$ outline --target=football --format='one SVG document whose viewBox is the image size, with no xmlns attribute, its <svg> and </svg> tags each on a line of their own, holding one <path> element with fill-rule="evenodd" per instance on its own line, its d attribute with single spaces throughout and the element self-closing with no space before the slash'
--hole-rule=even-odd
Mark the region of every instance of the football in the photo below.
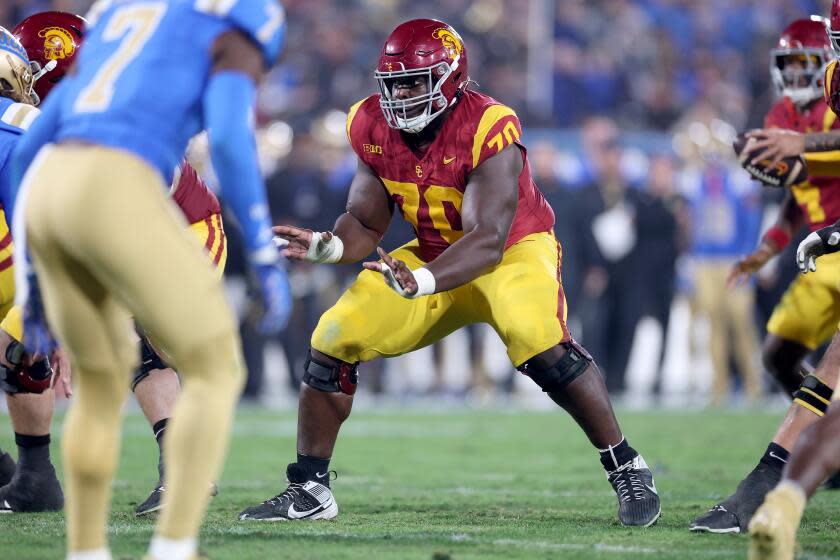
<svg viewBox="0 0 840 560">
<path fill-rule="evenodd" d="M 740 164 L 752 177 L 767 186 L 786 188 L 806 180 L 808 174 L 805 160 L 802 156 L 788 157 L 784 158 L 774 166 L 770 166 L 770 160 L 762 160 L 756 163 L 751 162 L 753 150 L 752 146 L 757 142 L 754 138 L 747 138 L 742 132 L 733 143 L 733 148 Z"/>
</svg>

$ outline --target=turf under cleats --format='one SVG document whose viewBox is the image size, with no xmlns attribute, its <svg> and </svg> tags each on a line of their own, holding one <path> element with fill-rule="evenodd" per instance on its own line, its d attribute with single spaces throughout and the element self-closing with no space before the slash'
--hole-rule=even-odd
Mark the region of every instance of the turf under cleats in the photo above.
<svg viewBox="0 0 840 560">
<path fill-rule="evenodd" d="M 767 493 L 775 487 L 781 478 L 781 469 L 777 467 L 761 462 L 755 468 L 738 486 L 735 492 L 725 500 L 694 520 L 689 526 L 689 530 L 696 532 L 723 533 L 738 533 L 745 532 L 754 513 L 762 503 Z"/>
<path fill-rule="evenodd" d="M 16 467 L 15 461 L 12 458 L 7 452 L 0 451 L 0 487 L 4 486 L 10 482 L 14 474 Z"/>
<path fill-rule="evenodd" d="M 64 496 L 53 466 L 39 470 L 18 469 L 8 484 L 0 488 L 0 513 L 46 512 L 53 511 L 60 511 L 64 504 Z"/>
<path fill-rule="evenodd" d="M 651 472 L 641 455 L 637 455 L 633 459 L 616 469 L 607 473 L 607 477 L 615 491 L 619 501 L 618 517 L 623 525 L 647 527 L 653 525 L 659 518 L 661 514 L 661 508 L 660 501 Z"/>
<path fill-rule="evenodd" d="M 163 494 L 165 490 L 163 484 L 158 484 L 152 491 L 145 501 L 138 505 L 135 509 L 135 516 L 142 516 L 158 511 L 162 508 L 162 504 Z M 211 485 L 210 495 L 215 497 L 218 493 L 218 488 L 216 484 Z"/>
<path fill-rule="evenodd" d="M 802 490 L 789 483 L 784 483 L 766 495 L 765 501 L 755 513 L 749 525 L 750 541 L 748 556 L 748 560 L 793 560 L 795 555 L 796 537 L 806 499 Z"/>
<path fill-rule="evenodd" d="M 245 509 L 239 516 L 239 520 L 279 521 L 333 519 L 338 515 L 338 507 L 329 487 L 316 481 L 307 480 L 305 471 L 296 464 L 290 464 L 287 469 L 287 477 L 289 484 L 285 491 L 259 505 Z"/>
</svg>

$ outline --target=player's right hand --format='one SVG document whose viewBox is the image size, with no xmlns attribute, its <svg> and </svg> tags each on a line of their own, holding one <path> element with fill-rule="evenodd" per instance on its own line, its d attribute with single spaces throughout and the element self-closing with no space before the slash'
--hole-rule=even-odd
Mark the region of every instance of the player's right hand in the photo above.
<svg viewBox="0 0 840 560">
<path fill-rule="evenodd" d="M 765 247 L 759 247 L 757 250 L 739 260 L 732 268 L 728 276 L 726 283 L 728 288 L 732 288 L 742 284 L 751 276 L 760 270 L 775 254 Z"/>
<path fill-rule="evenodd" d="M 757 140 L 751 147 L 752 164 L 758 164 L 763 161 L 769 161 L 768 167 L 773 167 L 787 157 L 797 157 L 805 152 L 805 135 L 795 131 L 774 128 L 772 129 L 758 129 L 747 132 L 745 137 Z"/>
<path fill-rule="evenodd" d="M 292 300 L 290 287 L 286 272 L 278 262 L 273 264 L 257 264 L 254 268 L 258 278 L 263 306 L 263 314 L 257 327 L 259 333 L 265 335 L 273 335 L 279 333 L 286 325 L 292 309 Z"/>
<path fill-rule="evenodd" d="M 319 263 L 335 263 L 340 259 L 343 252 L 343 244 L 340 239 L 331 232 L 315 232 L 308 229 L 281 225 L 272 228 L 275 235 L 275 244 L 282 247 L 281 255 L 291 259 Z"/>
<path fill-rule="evenodd" d="M 821 255 L 833 253 L 840 251 L 840 220 L 834 224 L 820 229 L 809 234 L 799 245 L 797 249 L 796 259 L 798 267 L 803 274 L 816 271 L 816 259 Z"/>
</svg>

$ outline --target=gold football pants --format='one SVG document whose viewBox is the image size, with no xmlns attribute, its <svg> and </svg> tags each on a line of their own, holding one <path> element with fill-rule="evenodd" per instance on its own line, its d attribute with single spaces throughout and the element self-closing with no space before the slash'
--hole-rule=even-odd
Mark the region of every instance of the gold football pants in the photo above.
<svg viewBox="0 0 840 560">
<path fill-rule="evenodd" d="M 210 483 L 218 477 L 226 450 L 234 408 L 244 382 L 244 367 L 234 317 L 215 273 L 195 235 L 190 233 L 176 205 L 167 197 L 160 175 L 139 158 L 118 150 L 86 145 L 62 145 L 43 149 L 25 176 L 19 202 L 25 218 L 27 240 L 41 287 L 49 323 L 69 355 L 77 385 L 76 398 L 66 420 L 63 448 L 67 483 L 66 510 L 69 551 L 98 549 L 106 545 L 106 525 L 111 483 L 118 456 L 121 410 L 139 354 L 133 337 L 132 316 L 160 340 L 184 381 L 184 389 L 167 429 L 165 506 L 158 522 L 157 535 L 172 539 L 195 537 L 207 505 Z"/>
</svg>

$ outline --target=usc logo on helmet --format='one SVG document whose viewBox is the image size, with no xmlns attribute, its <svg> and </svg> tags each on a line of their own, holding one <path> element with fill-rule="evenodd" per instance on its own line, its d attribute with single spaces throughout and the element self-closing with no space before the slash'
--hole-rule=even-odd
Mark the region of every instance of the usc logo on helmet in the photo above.
<svg viewBox="0 0 840 560">
<path fill-rule="evenodd" d="M 433 33 L 433 37 L 441 40 L 442 44 L 448 55 L 452 58 L 454 58 L 463 52 L 463 46 L 459 37 L 447 28 L 438 28 Z"/>
<path fill-rule="evenodd" d="M 49 27 L 39 31 L 38 36 L 45 39 L 44 44 L 44 55 L 47 60 L 60 60 L 72 56 L 76 48 L 73 36 L 66 30 L 60 27 Z"/>
</svg>

